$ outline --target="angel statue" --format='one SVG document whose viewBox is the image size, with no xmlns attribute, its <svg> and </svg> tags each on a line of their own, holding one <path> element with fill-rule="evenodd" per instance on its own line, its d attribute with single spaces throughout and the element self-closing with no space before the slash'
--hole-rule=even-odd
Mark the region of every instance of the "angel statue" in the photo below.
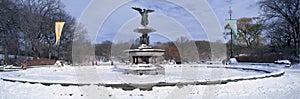
<svg viewBox="0 0 300 99">
<path fill-rule="evenodd" d="M 154 12 L 154 10 L 148 9 L 143 9 L 135 7 L 133 7 L 131 8 L 137 11 L 141 14 L 142 17 L 141 21 L 141 25 L 146 26 L 149 24 L 148 17 L 148 13 Z"/>
</svg>

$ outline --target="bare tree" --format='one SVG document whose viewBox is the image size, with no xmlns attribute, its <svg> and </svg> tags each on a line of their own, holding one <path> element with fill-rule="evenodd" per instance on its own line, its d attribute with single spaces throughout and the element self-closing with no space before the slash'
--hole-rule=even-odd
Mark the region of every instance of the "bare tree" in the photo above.
<svg viewBox="0 0 300 99">
<path fill-rule="evenodd" d="M 180 56 L 182 62 L 195 62 L 199 60 L 199 56 L 196 45 L 194 41 L 190 40 L 186 37 L 181 37 L 177 39 L 174 43 L 176 46 L 179 52 Z"/>
<path fill-rule="evenodd" d="M 294 48 L 294 55 L 299 55 L 300 35 L 300 0 L 262 0 L 257 4 L 259 4 L 261 9 L 263 10 L 263 14 L 262 14 L 266 20 L 268 26 L 267 31 L 273 43 L 278 46 L 287 46 L 290 50 L 290 48 Z M 283 45 L 281 41 L 285 41 Z"/>
<path fill-rule="evenodd" d="M 111 55 L 111 51 L 112 43 L 111 41 L 104 41 L 100 44 L 96 44 L 95 49 L 96 51 L 95 52 L 96 56 L 101 56 L 107 58 L 105 59 L 109 59 Z"/>
<path fill-rule="evenodd" d="M 61 50 L 60 56 L 62 56 L 70 60 L 71 60 L 72 49 L 72 45 L 74 34 L 75 29 L 77 24 L 75 19 L 64 11 L 64 6 L 60 0 L 0 0 L 0 16 L 1 14 L 0 21 L 0 33 L 1 31 L 0 38 L 0 45 L 4 50 L 5 56 L 6 62 L 8 58 L 8 54 L 17 55 L 21 55 L 39 57 L 43 57 L 45 58 L 50 56 L 50 55 L 54 56 L 58 56 L 58 50 Z M 61 34 L 60 46 L 55 45 L 55 35 L 54 26 L 56 21 L 61 21 L 65 22 L 65 24 L 62 35 Z"/>
<path fill-rule="evenodd" d="M 21 16 L 18 15 L 19 11 L 19 7 L 18 6 L 15 2 L 17 1 L 15 0 L 2 0 L 0 3 L 0 16 L 1 14 L 0 21 L 0 31 L 1 33 L 0 38 L 1 38 L 0 42 L 0 46 L 2 46 L 4 50 L 5 61 L 7 64 L 8 60 L 8 54 L 18 54 L 19 50 L 18 51 L 19 44 L 18 35 L 19 37 L 18 30 L 18 24 L 19 20 L 17 19 Z"/>
<path fill-rule="evenodd" d="M 42 53 L 43 53 L 47 50 L 44 49 L 50 49 L 45 46 L 47 45 L 51 47 L 51 37 L 51 35 L 53 39 L 54 33 L 54 25 L 55 21 L 62 21 L 62 11 L 60 1 L 52 0 L 21 0 L 20 3 L 22 4 L 22 8 L 23 10 L 21 14 L 23 16 L 22 19 L 23 21 L 20 27 L 21 29 L 24 33 L 25 37 L 30 44 L 30 49 L 32 50 L 32 54 L 36 57 L 40 57 Z"/>
</svg>

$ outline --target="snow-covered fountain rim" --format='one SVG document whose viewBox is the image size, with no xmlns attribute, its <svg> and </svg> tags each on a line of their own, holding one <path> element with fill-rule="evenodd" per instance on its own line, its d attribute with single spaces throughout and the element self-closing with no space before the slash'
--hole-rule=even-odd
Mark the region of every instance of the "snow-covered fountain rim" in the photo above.
<svg viewBox="0 0 300 99">
<path fill-rule="evenodd" d="M 94 83 L 68 82 L 43 82 L 37 81 L 23 80 L 6 77 L 1 76 L 1 80 L 6 81 L 13 82 L 17 82 L 33 84 L 40 84 L 48 86 L 52 85 L 71 86 L 88 86 L 93 85 L 109 87 L 116 88 L 128 89 L 132 90 L 136 88 L 144 89 L 149 90 L 147 89 L 151 89 L 154 87 L 174 86 L 178 86 L 197 85 L 206 85 L 225 84 L 231 82 L 235 82 L 248 80 L 265 79 L 263 78 L 278 77 L 283 76 L 285 72 L 283 70 L 272 68 L 268 68 L 260 66 L 252 67 L 239 66 L 223 65 L 189 65 L 189 67 L 198 67 L 217 68 L 235 69 L 248 70 L 252 70 L 257 71 L 264 72 L 264 74 L 247 76 L 243 77 L 231 77 L 219 79 L 209 80 L 205 80 L 185 81 L 180 81 L 178 82 L 174 81 L 170 81 L 151 83 L 125 83 L 127 82 L 119 83 Z M 175 67 L 187 67 L 187 65 L 172 65 Z"/>
</svg>

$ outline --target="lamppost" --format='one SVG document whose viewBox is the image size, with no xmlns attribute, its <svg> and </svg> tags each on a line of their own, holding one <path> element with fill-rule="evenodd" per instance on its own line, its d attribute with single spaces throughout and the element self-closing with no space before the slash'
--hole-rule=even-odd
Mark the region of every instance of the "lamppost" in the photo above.
<svg viewBox="0 0 300 99">
<path fill-rule="evenodd" d="M 230 29 L 231 31 L 230 30 L 231 41 L 231 45 L 230 54 L 230 58 L 233 58 L 233 33 L 232 29 Z M 232 11 L 230 6 L 229 9 L 229 20 L 232 20 Z"/>
</svg>

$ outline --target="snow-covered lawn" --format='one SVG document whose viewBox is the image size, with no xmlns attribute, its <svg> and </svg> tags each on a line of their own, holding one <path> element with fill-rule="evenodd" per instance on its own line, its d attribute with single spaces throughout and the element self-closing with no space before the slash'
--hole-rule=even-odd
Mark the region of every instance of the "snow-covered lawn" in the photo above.
<svg viewBox="0 0 300 99">
<path fill-rule="evenodd" d="M 150 91 L 145 91 L 137 89 L 129 91 L 125 91 L 119 88 L 114 88 L 94 85 L 84 86 L 63 86 L 56 84 L 47 86 L 40 84 L 35 84 L 16 82 L 11 82 L 0 80 L 0 98 L 6 99 L 11 98 L 64 98 L 62 99 L 71 98 L 108 98 L 175 98 L 196 98 L 194 99 L 203 98 L 300 98 L 300 69 L 296 68 L 290 69 L 291 68 L 273 67 L 272 68 L 282 69 L 286 73 L 280 77 L 274 77 L 262 79 L 241 81 L 237 82 L 231 82 L 226 84 L 210 85 L 199 85 L 177 86 L 155 87 Z M 166 66 L 166 74 L 153 76 L 145 75 L 141 76 L 131 75 L 125 75 L 117 68 L 109 66 L 87 67 L 67 67 L 47 67 L 35 68 L 14 72 L 4 72 L 0 73 L 0 77 L 18 80 L 23 80 L 35 82 L 72 83 L 116 83 L 114 84 L 123 83 L 149 83 L 167 81 L 172 81 L 174 82 L 183 81 L 208 80 L 250 76 L 264 74 L 263 72 L 247 71 L 235 69 L 213 68 L 200 67 L 172 66 Z M 251 66 L 253 67 L 262 68 L 262 66 Z M 248 65 L 244 65 L 242 66 L 249 67 Z"/>
</svg>

